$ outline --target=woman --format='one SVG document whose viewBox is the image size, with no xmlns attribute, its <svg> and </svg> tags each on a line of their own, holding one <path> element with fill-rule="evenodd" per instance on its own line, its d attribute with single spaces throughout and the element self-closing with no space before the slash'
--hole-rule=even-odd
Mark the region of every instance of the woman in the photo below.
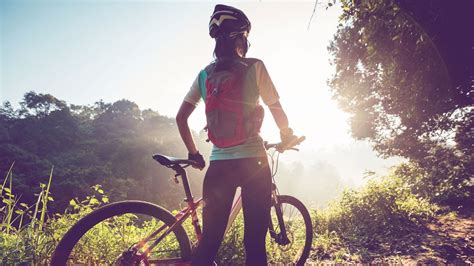
<svg viewBox="0 0 474 266">
<path fill-rule="evenodd" d="M 288 119 L 280 104 L 278 94 L 261 60 L 245 58 L 248 47 L 247 37 L 251 27 L 250 21 L 243 12 L 230 6 L 216 5 L 209 24 L 209 35 L 216 40 L 214 52 L 215 60 L 198 75 L 180 108 L 176 118 L 180 134 L 189 152 L 189 158 L 199 163 L 201 170 L 205 165 L 205 160 L 197 149 L 192 137 L 187 120 L 201 99 L 205 100 L 208 134 L 210 141 L 214 144 L 210 158 L 210 165 L 205 175 L 203 187 L 203 199 L 205 204 L 203 210 L 203 231 L 202 238 L 192 258 L 192 265 L 212 265 L 223 238 L 236 188 L 241 187 L 242 201 L 245 227 L 244 232 L 244 241 L 247 265 L 267 265 L 265 239 L 268 227 L 271 198 L 271 175 L 262 138 L 258 135 L 263 117 L 263 110 L 259 104 L 260 97 L 269 108 L 275 121 L 279 128 L 282 141 L 288 143 L 297 139 L 288 125 Z"/>
</svg>

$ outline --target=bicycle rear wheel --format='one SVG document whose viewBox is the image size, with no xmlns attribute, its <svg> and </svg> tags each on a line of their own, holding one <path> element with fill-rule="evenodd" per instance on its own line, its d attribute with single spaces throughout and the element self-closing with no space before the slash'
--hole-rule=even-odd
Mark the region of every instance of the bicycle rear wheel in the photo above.
<svg viewBox="0 0 474 266">
<path fill-rule="evenodd" d="M 124 201 L 107 205 L 92 212 L 81 219 L 71 227 L 61 240 L 55 250 L 50 265 L 158 265 L 167 263 L 157 263 L 158 260 L 172 259 L 177 262 L 184 262 L 189 260 L 191 255 L 191 248 L 188 236 L 181 225 L 177 226 L 152 249 L 148 256 L 143 255 L 143 248 L 137 248 L 136 244 L 140 243 L 144 246 L 149 246 L 164 232 L 176 222 L 176 218 L 168 211 L 157 205 L 140 201 Z M 161 227 L 161 232 L 147 241 L 142 240 Z"/>
<path fill-rule="evenodd" d="M 313 232 L 311 220 L 309 213 L 305 206 L 297 199 L 291 196 L 283 195 L 277 196 L 278 205 L 275 201 L 272 203 L 268 238 L 267 239 L 268 264 L 289 265 L 304 265 L 309 255 L 313 237 Z"/>
</svg>

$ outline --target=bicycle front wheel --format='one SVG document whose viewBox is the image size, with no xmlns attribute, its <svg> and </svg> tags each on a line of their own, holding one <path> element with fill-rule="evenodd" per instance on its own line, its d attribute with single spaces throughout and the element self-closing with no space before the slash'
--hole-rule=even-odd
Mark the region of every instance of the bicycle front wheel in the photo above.
<svg viewBox="0 0 474 266">
<path fill-rule="evenodd" d="M 69 230 L 60 241 L 54 252 L 51 263 L 53 265 L 155 265 L 189 261 L 191 254 L 191 248 L 188 236 L 181 225 L 173 225 L 177 219 L 167 210 L 157 205 L 140 201 L 124 201 L 107 205 L 92 212 L 81 219 L 74 225 Z M 149 252 L 145 252 L 158 238 L 162 238 Z M 163 235 L 168 230 L 169 234 Z"/>
<path fill-rule="evenodd" d="M 269 264 L 288 265 L 304 265 L 310 253 L 313 236 L 313 230 L 310 216 L 308 211 L 301 201 L 291 196 L 283 195 L 278 195 L 276 202 L 274 199 L 271 208 L 271 212 L 269 230 L 267 241 L 267 246 L 268 260 Z"/>
</svg>

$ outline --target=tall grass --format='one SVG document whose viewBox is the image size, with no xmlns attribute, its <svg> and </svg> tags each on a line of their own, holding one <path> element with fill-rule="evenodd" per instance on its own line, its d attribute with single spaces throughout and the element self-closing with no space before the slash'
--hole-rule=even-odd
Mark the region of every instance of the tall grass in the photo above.
<svg viewBox="0 0 474 266">
<path fill-rule="evenodd" d="M 411 244 L 400 241 L 404 236 L 417 233 L 423 229 L 424 223 L 432 218 L 437 210 L 437 206 L 429 203 L 427 199 L 421 198 L 412 193 L 409 185 L 395 173 L 382 179 L 370 181 L 364 188 L 357 191 L 349 190 L 344 192 L 339 199 L 324 209 L 311 211 L 315 235 L 311 257 L 315 261 L 348 262 L 367 262 L 371 252 L 383 253 L 388 246 L 393 251 L 399 251 Z M 54 169 L 52 167 L 47 184 L 40 184 L 40 192 L 34 204 L 30 205 L 21 202 L 13 193 L 13 163 L 5 177 L 0 188 L 1 205 L 0 210 L 1 225 L 0 230 L 0 265 L 8 265 L 25 263 L 34 264 L 48 264 L 48 260 L 57 244 L 66 231 L 81 218 L 103 204 L 107 204 L 109 199 L 100 185 L 92 186 L 93 194 L 82 200 L 72 199 L 68 208 L 63 214 L 56 214 L 52 217 L 47 217 L 48 203 L 53 200 L 50 191 Z M 116 250 L 120 250 L 117 242 L 103 240 L 113 239 L 114 229 L 106 226 L 93 233 L 89 239 L 81 243 L 74 256 L 77 260 L 93 264 L 109 264 L 113 259 Z M 244 264 L 243 231 L 243 217 L 239 215 L 224 240 L 217 261 L 224 264 Z M 142 229 L 131 225 L 133 217 L 129 216 L 116 221 L 121 224 L 120 228 L 127 228 L 127 232 Z M 195 243 L 192 226 L 189 220 L 184 223 L 185 229 L 191 237 L 191 241 Z M 279 256 L 277 251 L 271 254 L 269 261 L 275 256 Z M 267 242 L 267 249 L 271 252 L 272 246 Z"/>
<path fill-rule="evenodd" d="M 312 219 L 315 223 L 314 228 L 316 235 L 314 242 L 314 248 L 313 259 L 318 260 L 329 260 L 338 262 L 347 261 L 363 262 L 368 259 L 371 253 L 383 254 L 392 252 L 397 253 L 407 249 L 412 243 L 404 239 L 408 236 L 418 235 L 425 230 L 425 224 L 432 219 L 439 208 L 427 200 L 412 193 L 409 185 L 394 172 L 392 174 L 379 179 L 370 180 L 366 186 L 359 190 L 347 190 L 343 192 L 339 199 L 331 203 L 327 208 L 312 212 Z"/>
<path fill-rule="evenodd" d="M 12 192 L 12 170 L 14 165 L 14 161 L 8 171 L 1 186 L 0 191 L 2 202 L 5 205 L 0 208 L 2 211 L 2 222 L 1 229 L 9 233 L 11 229 L 11 222 L 13 215 L 13 210 L 15 205 L 14 196 Z M 5 187 L 8 180 L 9 182 L 9 187 Z"/>
<path fill-rule="evenodd" d="M 56 245 L 69 228 L 81 218 L 104 204 L 108 203 L 109 199 L 100 185 L 92 186 L 93 194 L 82 200 L 75 198 L 70 200 L 69 208 L 62 214 L 56 214 L 52 217 L 48 217 L 48 203 L 53 200 L 50 191 L 54 169 L 52 167 L 47 184 L 40 183 L 40 191 L 34 204 L 28 205 L 19 201 L 12 192 L 13 164 L 9 170 L 0 189 L 2 202 L 0 212 L 2 219 L 2 225 L 0 229 L 0 265 L 16 265 L 26 263 L 34 265 L 47 265 Z M 71 256 L 77 261 L 89 265 L 110 265 L 123 250 L 129 247 L 131 243 L 125 243 L 116 237 L 117 228 L 122 228 L 127 232 L 137 232 L 142 229 L 149 230 L 145 227 L 134 225 L 135 218 L 132 214 L 114 220 L 113 224 L 105 224 L 93 230 L 86 241 L 81 241 Z M 160 227 L 155 224 L 146 224 L 151 229 Z M 169 240 L 169 246 L 177 245 L 176 241 Z"/>
<path fill-rule="evenodd" d="M 54 200 L 50 195 L 50 189 L 53 173 L 53 169 L 51 170 L 47 184 L 40 184 L 40 192 L 35 203 L 31 205 L 20 202 L 20 198 L 13 193 L 13 173 L 14 163 L 12 163 L 6 175 L 0 188 L 0 196 L 2 203 L 0 210 L 1 221 L 0 234 L 0 244 L 1 264 L 16 264 L 26 262 L 31 262 L 36 263 L 41 262 L 45 262 L 45 252 L 52 250 L 52 243 L 45 233 L 44 227 L 47 221 L 47 208 L 48 202 Z"/>
</svg>

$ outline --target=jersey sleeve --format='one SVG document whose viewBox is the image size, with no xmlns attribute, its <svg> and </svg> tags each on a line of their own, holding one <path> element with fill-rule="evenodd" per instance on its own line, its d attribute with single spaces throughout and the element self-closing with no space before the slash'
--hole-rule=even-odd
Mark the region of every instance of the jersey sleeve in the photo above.
<svg viewBox="0 0 474 266">
<path fill-rule="evenodd" d="M 199 76 L 197 76 L 192 85 L 190 89 L 184 98 L 184 101 L 196 106 L 198 105 L 201 99 L 199 84 Z"/>
<path fill-rule="evenodd" d="M 255 74 L 256 84 L 263 102 L 268 106 L 273 104 L 279 101 L 279 96 L 277 91 L 273 83 L 263 62 L 262 61 L 258 61 L 252 66 L 255 67 Z"/>
</svg>

